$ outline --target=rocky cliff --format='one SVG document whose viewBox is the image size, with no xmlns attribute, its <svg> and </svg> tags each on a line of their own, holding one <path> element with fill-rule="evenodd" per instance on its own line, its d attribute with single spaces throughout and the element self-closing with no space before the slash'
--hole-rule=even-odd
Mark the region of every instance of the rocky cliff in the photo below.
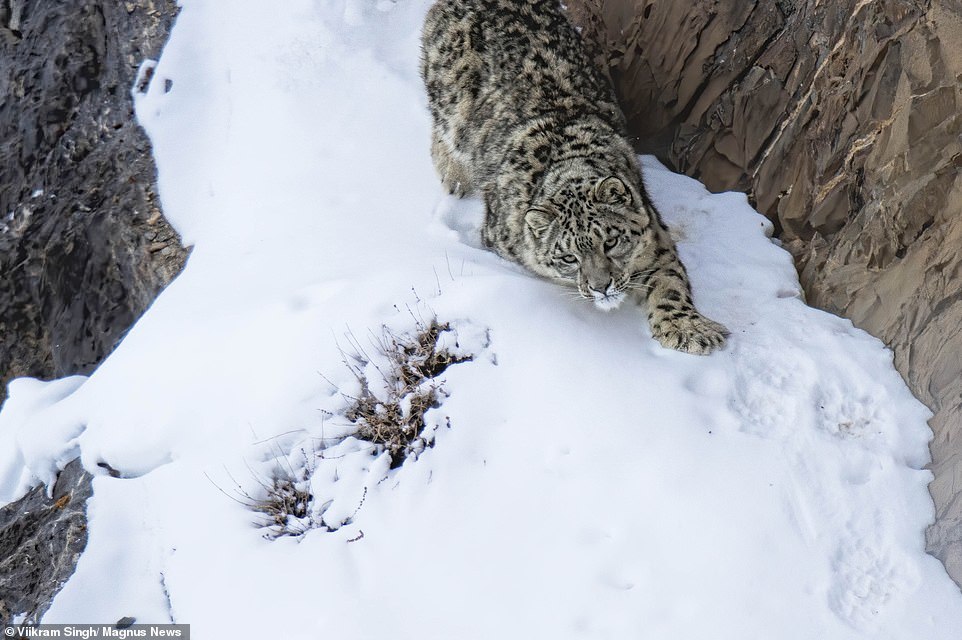
<svg viewBox="0 0 962 640">
<path fill-rule="evenodd" d="M 161 217 L 154 188 L 155 171 L 146 137 L 134 121 L 130 93 L 140 62 L 160 53 L 175 6 L 173 1 L 144 2 L 0 0 L 0 311 L 0 383 L 21 375 L 48 377 L 90 372 L 182 266 L 185 255 L 174 232 Z"/>
<path fill-rule="evenodd" d="M 745 190 L 757 208 L 775 222 L 779 237 L 793 253 L 810 303 L 853 320 L 858 326 L 882 339 L 894 350 L 897 366 L 918 397 L 933 409 L 933 492 L 938 516 L 928 535 L 930 551 L 942 560 L 958 583 L 962 579 L 962 304 L 962 0 L 794 0 L 727 2 L 704 0 L 682 3 L 653 0 L 570 0 L 569 5 L 614 80 L 641 150 L 652 152 L 716 190 Z"/>
<path fill-rule="evenodd" d="M 63 583 L 73 572 L 79 557 L 87 542 L 85 504 L 91 493 L 91 477 L 83 469 L 78 460 L 73 460 L 60 474 L 49 498 L 46 494 L 46 487 L 38 486 L 17 503 L 0 508 L 0 625 L 7 623 L 16 615 L 25 623 L 36 623 L 47 609 Z"/>
<path fill-rule="evenodd" d="M 177 8 L 173 0 L 110 1 L 106 0 L 0 0 L 0 403 L 5 398 L 8 379 L 24 375 L 48 378 L 91 371 L 111 350 L 158 293 L 180 269 L 187 254 L 161 215 L 154 187 L 155 172 L 148 141 L 133 119 L 130 93 L 141 61 L 158 56 Z M 0 511 L 0 621 L 23 612 L 32 620 L 40 616 L 73 568 L 86 540 L 84 509 L 91 478 L 74 462 L 59 479 L 52 501 L 45 498 L 43 487 Z"/>
</svg>

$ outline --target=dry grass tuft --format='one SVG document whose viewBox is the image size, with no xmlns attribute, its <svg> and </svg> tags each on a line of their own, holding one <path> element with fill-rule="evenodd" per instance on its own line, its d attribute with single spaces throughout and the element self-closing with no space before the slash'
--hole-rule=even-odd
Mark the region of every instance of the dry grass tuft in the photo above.
<svg viewBox="0 0 962 640">
<path fill-rule="evenodd" d="M 398 468 L 408 456 L 416 456 L 433 442 L 433 436 L 425 431 L 425 414 L 431 409 L 438 407 L 445 392 L 442 381 L 438 377 L 451 365 L 471 360 L 471 356 L 457 355 L 442 345 L 441 337 L 452 330 L 449 323 L 439 323 L 436 318 L 427 323 L 418 320 L 415 332 L 401 336 L 384 327 L 382 338 L 375 345 L 379 354 L 387 364 L 386 368 L 376 367 L 382 379 L 381 392 L 376 394 L 364 372 L 369 360 L 358 355 L 345 362 L 359 382 L 361 390 L 357 397 L 344 396 L 351 402 L 343 415 L 357 427 L 355 437 L 370 442 L 391 456 L 391 468 Z"/>
<path fill-rule="evenodd" d="M 282 467 L 280 456 L 268 478 L 248 466 L 248 470 L 261 488 L 254 496 L 225 469 L 227 474 L 234 486 L 232 493 L 225 490 L 207 475 L 208 480 L 223 494 L 254 512 L 260 516 L 251 523 L 257 528 L 266 529 L 265 538 L 273 540 L 285 536 L 297 537 L 319 526 L 312 508 L 314 499 L 310 489 L 310 481 L 313 471 L 310 461 L 305 453 L 305 467 L 298 472 L 290 464 L 286 458 Z"/>
<path fill-rule="evenodd" d="M 358 439 L 371 443 L 376 454 L 388 452 L 392 469 L 399 467 L 408 457 L 415 457 L 427 447 L 433 446 L 434 438 L 425 416 L 428 411 L 438 407 L 447 395 L 440 377 L 451 365 L 472 360 L 473 356 L 459 353 L 455 333 L 449 323 L 439 323 L 435 317 L 428 322 L 416 317 L 412 332 L 400 334 L 385 327 L 373 341 L 374 353 L 369 354 L 352 338 L 352 353 L 342 352 L 343 361 L 358 382 L 360 391 L 353 396 L 340 391 L 347 405 L 340 413 L 354 428 L 352 435 Z M 231 496 L 259 515 L 255 525 L 266 529 L 265 538 L 274 539 L 285 536 L 300 536 L 314 529 L 332 532 L 353 521 L 353 515 L 336 525 L 326 523 L 324 518 L 332 501 L 317 507 L 310 486 L 315 469 L 312 461 L 323 458 L 323 450 L 304 453 L 304 463 L 292 466 L 289 458 L 278 451 L 278 462 L 267 479 L 251 470 L 261 488 L 256 497 L 247 493 L 241 484 L 234 481 L 237 497 Z"/>
<path fill-rule="evenodd" d="M 249 501 L 249 507 L 262 516 L 261 521 L 254 524 L 268 529 L 267 538 L 274 539 L 284 536 L 299 536 L 314 528 L 311 507 L 313 500 L 308 481 L 297 481 L 284 472 L 273 474 L 269 484 L 265 484 L 265 497 Z"/>
</svg>

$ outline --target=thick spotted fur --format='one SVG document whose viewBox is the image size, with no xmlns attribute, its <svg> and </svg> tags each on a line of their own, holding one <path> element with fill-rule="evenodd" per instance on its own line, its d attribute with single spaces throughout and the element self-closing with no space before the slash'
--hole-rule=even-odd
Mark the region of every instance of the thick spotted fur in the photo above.
<svg viewBox="0 0 962 640">
<path fill-rule="evenodd" d="M 692 353 L 706 354 L 725 344 L 726 328 L 700 314 L 693 305 L 689 280 L 668 232 L 644 188 L 636 155 L 627 139 L 625 120 L 606 78 L 591 63 L 577 31 L 568 23 L 558 0 L 438 0 L 429 11 L 422 34 L 422 71 L 433 121 L 432 157 L 447 191 L 459 196 L 478 194 L 485 203 L 484 243 L 503 257 L 518 262 L 540 276 L 570 284 L 602 310 L 613 309 L 629 298 L 646 305 L 653 336 L 664 346 Z"/>
</svg>

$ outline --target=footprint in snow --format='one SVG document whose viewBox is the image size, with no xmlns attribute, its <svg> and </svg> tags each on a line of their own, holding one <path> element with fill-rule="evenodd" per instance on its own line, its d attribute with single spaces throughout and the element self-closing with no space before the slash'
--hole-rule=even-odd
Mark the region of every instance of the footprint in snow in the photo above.
<svg viewBox="0 0 962 640">
<path fill-rule="evenodd" d="M 888 603 L 903 593 L 911 589 L 915 580 L 910 565 L 892 549 L 886 549 L 883 542 L 861 532 L 852 530 L 850 538 L 841 545 L 833 562 L 834 582 L 829 591 L 829 606 L 836 615 L 854 628 L 864 631 L 871 631 L 877 628 L 881 614 Z"/>
<path fill-rule="evenodd" d="M 793 364 L 790 359 L 782 359 L 754 353 L 738 359 L 744 362 L 739 366 L 730 407 L 741 419 L 741 431 L 761 437 L 785 437 L 802 421 L 805 410 L 801 398 L 805 397 L 804 389 L 807 376 L 799 375 L 800 361 Z"/>
<path fill-rule="evenodd" d="M 871 395 L 854 389 L 846 389 L 836 385 L 828 384 L 822 386 L 815 395 L 814 402 L 817 408 L 818 426 L 827 433 L 845 440 L 884 440 L 890 418 L 879 408 L 884 404 Z"/>
</svg>

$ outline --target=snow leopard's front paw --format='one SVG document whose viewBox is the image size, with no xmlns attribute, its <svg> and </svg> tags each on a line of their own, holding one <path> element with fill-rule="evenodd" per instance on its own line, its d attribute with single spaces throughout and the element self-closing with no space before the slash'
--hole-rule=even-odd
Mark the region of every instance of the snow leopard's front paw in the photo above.
<svg viewBox="0 0 962 640">
<path fill-rule="evenodd" d="M 676 318 L 664 318 L 652 324 L 653 337 L 664 347 L 694 354 L 703 355 L 708 354 L 724 346 L 729 332 L 724 326 L 703 316 L 696 311 L 692 310 L 687 314 Z"/>
</svg>

